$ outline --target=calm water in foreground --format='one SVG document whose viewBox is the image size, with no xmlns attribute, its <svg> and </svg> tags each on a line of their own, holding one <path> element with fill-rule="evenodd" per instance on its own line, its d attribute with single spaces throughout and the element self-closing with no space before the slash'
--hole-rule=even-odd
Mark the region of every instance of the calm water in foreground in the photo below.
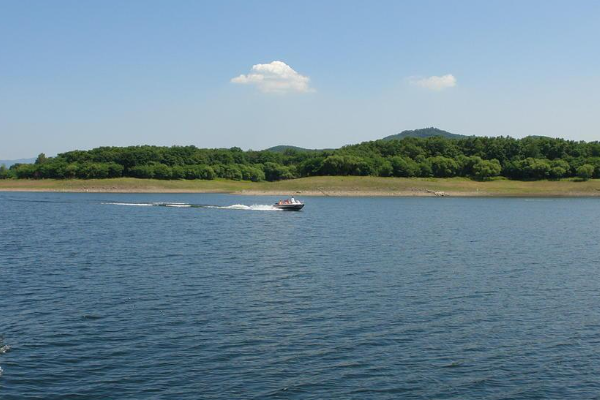
<svg viewBox="0 0 600 400">
<path fill-rule="evenodd" d="M 275 198 L 216 195 L 180 195 L 0 193 L 0 354 L 0 399 L 533 399 L 593 399 L 600 395 L 600 200 L 593 199 L 309 198 L 304 211 L 295 213 L 268 210 Z M 150 206 L 161 202 L 178 203 L 178 207 Z M 219 206 L 187 208 L 185 204 Z M 236 204 L 265 206 L 228 207 Z"/>
</svg>

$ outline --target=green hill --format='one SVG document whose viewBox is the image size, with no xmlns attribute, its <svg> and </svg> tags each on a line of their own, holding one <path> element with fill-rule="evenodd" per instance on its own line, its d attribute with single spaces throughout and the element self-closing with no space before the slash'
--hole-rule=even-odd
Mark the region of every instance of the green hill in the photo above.
<svg viewBox="0 0 600 400">
<path fill-rule="evenodd" d="M 451 133 L 434 127 L 419 129 L 411 130 L 406 130 L 400 133 L 394 135 L 388 136 L 382 139 L 386 141 L 391 140 L 400 140 L 409 137 L 422 138 L 437 137 L 435 136 L 443 137 L 449 139 L 464 139 L 469 137 L 469 136 Z"/>
<path fill-rule="evenodd" d="M 422 138 L 437 137 L 435 136 L 442 137 L 449 139 L 464 139 L 470 136 L 451 133 L 434 127 L 419 129 L 411 130 L 405 130 L 400 133 L 388 136 L 383 138 L 384 141 L 393 140 L 400 140 L 409 137 Z M 312 152 L 326 150 L 333 150 L 331 149 L 309 149 L 288 145 L 278 145 L 265 150 L 278 153 L 283 153 L 288 150 L 294 150 L 300 152 Z"/>
<path fill-rule="evenodd" d="M 279 145 L 267 149 L 264 151 L 267 151 L 279 153 L 283 153 L 288 150 L 293 150 L 299 152 L 309 152 L 322 151 L 318 149 L 308 149 L 295 146 L 287 145 Z"/>
</svg>

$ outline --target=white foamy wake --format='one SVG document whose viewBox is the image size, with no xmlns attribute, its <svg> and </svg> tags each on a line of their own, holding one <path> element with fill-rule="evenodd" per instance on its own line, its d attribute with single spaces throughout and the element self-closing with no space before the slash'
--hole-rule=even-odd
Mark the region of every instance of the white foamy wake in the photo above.
<svg viewBox="0 0 600 400">
<path fill-rule="evenodd" d="M 133 206 L 146 206 L 144 207 L 153 206 L 176 207 L 192 207 L 192 205 L 187 203 L 176 203 L 164 202 L 142 203 L 136 203 L 114 202 L 105 202 L 101 204 L 105 204 L 110 205 Z"/>
<path fill-rule="evenodd" d="M 247 206 L 249 205 L 237 204 L 227 206 L 207 206 L 207 208 L 226 209 L 238 210 L 259 211 L 281 211 L 281 210 L 270 205 L 262 205 L 258 204 Z"/>
<path fill-rule="evenodd" d="M 104 202 L 100 204 L 107 205 L 112 205 L 131 206 L 153 206 L 156 204 L 148 203 L 130 203 L 112 202 Z"/>
<path fill-rule="evenodd" d="M 188 208 L 192 207 L 197 208 L 223 209 L 236 210 L 259 211 L 281 211 L 280 209 L 276 208 L 271 205 L 259 204 L 250 205 L 236 204 L 228 206 L 204 205 L 197 205 L 185 203 L 156 202 L 154 203 L 136 203 L 114 202 L 104 202 L 101 204 L 109 205 L 132 206 L 152 207 L 153 206 L 167 207 L 184 208 Z"/>
</svg>

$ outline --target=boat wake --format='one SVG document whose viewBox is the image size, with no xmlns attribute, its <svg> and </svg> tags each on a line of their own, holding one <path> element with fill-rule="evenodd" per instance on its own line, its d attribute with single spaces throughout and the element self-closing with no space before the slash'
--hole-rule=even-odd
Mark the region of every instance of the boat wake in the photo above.
<svg viewBox="0 0 600 400">
<path fill-rule="evenodd" d="M 129 203 L 111 202 L 104 202 L 100 204 L 107 205 L 112 205 L 131 206 L 153 206 L 156 204 L 148 203 Z"/>
<path fill-rule="evenodd" d="M 100 204 L 109 205 L 129 206 L 146 207 L 163 207 L 186 208 L 201 208 L 212 209 L 235 210 L 258 211 L 281 211 L 281 210 L 270 205 L 259 204 L 249 205 L 237 204 L 226 206 L 180 203 L 163 202 L 143 203 L 110 202 L 104 202 Z"/>
<path fill-rule="evenodd" d="M 9 345 L 4 345 L 3 339 L 4 338 L 0 336 L 0 355 L 2 355 L 6 353 L 11 349 Z M 0 377 L 2 376 L 3 372 L 3 370 L 1 366 L 0 367 Z"/>
<path fill-rule="evenodd" d="M 270 205 L 261 205 L 257 204 L 248 206 L 249 205 L 236 204 L 235 205 L 227 206 L 206 206 L 206 208 L 226 209 L 235 210 L 261 211 L 279 211 L 278 209 Z"/>
</svg>

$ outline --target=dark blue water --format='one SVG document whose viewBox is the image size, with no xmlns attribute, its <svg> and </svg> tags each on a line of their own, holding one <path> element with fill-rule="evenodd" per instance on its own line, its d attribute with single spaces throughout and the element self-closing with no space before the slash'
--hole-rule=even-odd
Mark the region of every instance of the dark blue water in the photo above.
<svg viewBox="0 0 600 400">
<path fill-rule="evenodd" d="M 266 210 L 276 198 L 215 195 L 52 194 L 0 193 L 0 336 L 0 399 L 529 399 L 593 399 L 600 395 L 600 201 L 593 199 L 529 200 L 525 199 L 383 198 L 309 198 L 304 211 L 296 213 Z M 105 203 L 158 203 L 163 202 L 221 206 L 265 204 L 251 209 L 140 206 Z"/>
</svg>

